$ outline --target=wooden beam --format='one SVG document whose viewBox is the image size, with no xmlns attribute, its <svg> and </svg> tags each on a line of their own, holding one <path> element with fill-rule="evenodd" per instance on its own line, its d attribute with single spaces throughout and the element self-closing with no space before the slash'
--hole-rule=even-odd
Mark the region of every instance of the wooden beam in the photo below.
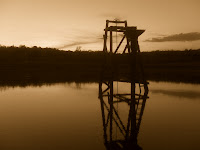
<svg viewBox="0 0 200 150">
<path fill-rule="evenodd" d="M 125 53 L 128 46 L 126 45 L 123 51 L 123 55 Z"/>
<path fill-rule="evenodd" d="M 127 23 L 126 19 L 125 21 L 121 21 L 113 20 L 115 21 L 107 20 L 106 21 L 106 22 L 111 23 Z"/>
<path fill-rule="evenodd" d="M 107 52 L 107 35 L 103 35 L 104 41 L 104 46 L 103 51 L 106 52 Z"/>
<path fill-rule="evenodd" d="M 125 39 L 125 34 L 119 44 L 114 53 L 116 53 L 121 45 L 124 39 Z"/>
<path fill-rule="evenodd" d="M 113 51 L 113 44 L 112 35 L 112 31 L 110 31 L 110 53 L 114 52 Z"/>
</svg>

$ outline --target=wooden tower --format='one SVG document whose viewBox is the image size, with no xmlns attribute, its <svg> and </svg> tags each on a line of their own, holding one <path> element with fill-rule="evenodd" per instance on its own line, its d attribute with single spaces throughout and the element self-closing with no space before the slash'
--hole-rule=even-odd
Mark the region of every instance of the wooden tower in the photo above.
<svg viewBox="0 0 200 150">
<path fill-rule="evenodd" d="M 104 52 L 117 53 L 123 41 L 126 39 L 126 43 L 127 43 L 125 47 L 124 48 L 123 53 L 126 53 L 128 49 L 128 53 L 133 53 L 140 52 L 140 50 L 138 42 L 138 37 L 146 30 L 138 30 L 137 27 L 127 26 L 127 21 L 123 21 L 113 20 L 115 21 L 106 20 L 106 28 L 104 29 L 105 33 L 103 36 L 104 40 L 104 46 L 103 50 Z M 123 36 L 116 49 L 114 51 L 113 46 L 113 32 L 118 32 L 123 34 Z M 108 39 L 110 42 L 110 46 L 108 49 L 107 46 Z M 108 34 L 110 37 L 110 39 L 109 40 L 108 38 Z M 114 26 L 109 24 L 115 24 Z M 117 25 L 120 24 L 120 26 Z"/>
<path fill-rule="evenodd" d="M 127 21 L 123 21 L 113 20 L 115 21 L 106 20 L 106 25 L 104 37 L 104 46 L 103 51 L 105 55 L 105 62 L 103 67 L 101 80 L 99 84 L 99 97 L 101 105 L 103 127 L 104 131 L 104 140 L 107 150 L 117 149 L 132 149 L 141 150 L 137 143 L 137 138 L 141 121 L 145 106 L 146 100 L 148 97 L 148 83 L 145 78 L 143 68 L 138 41 L 138 37 L 145 31 L 143 30 L 138 30 L 137 27 L 128 26 Z M 128 104 L 129 108 L 128 115 L 127 113 L 128 118 L 125 124 L 123 123 L 118 112 L 115 105 L 120 103 L 124 103 Z M 129 68 L 125 70 L 126 77 L 120 76 L 119 71 L 126 67 L 121 67 L 118 65 L 122 62 L 118 63 L 116 62 L 124 56 L 127 59 L 126 64 Z M 129 92 L 123 93 L 118 93 L 118 81 L 120 85 L 124 88 L 122 82 L 126 82 L 127 86 L 129 86 Z M 114 131 L 114 125 L 119 132 L 121 136 L 117 137 L 113 135 Z M 113 39 L 115 31 L 115 35 L 120 34 L 121 39 L 118 44 L 117 39 Z M 115 50 L 113 44 L 113 43 L 117 44 Z M 121 54 L 115 54 L 120 52 L 121 47 L 122 49 Z M 114 83 L 117 84 L 117 89 L 114 84 Z"/>
<path fill-rule="evenodd" d="M 116 74 L 116 70 L 119 72 L 120 71 L 124 68 L 123 67 L 119 67 L 116 69 L 116 65 L 114 59 L 116 55 L 116 53 L 119 53 L 123 55 L 126 55 L 129 61 L 128 61 L 127 65 L 129 65 L 128 73 L 125 74 L 128 75 L 129 80 L 134 80 L 135 82 L 142 83 L 146 83 L 146 80 L 144 76 L 144 72 L 141 55 L 140 54 L 140 48 L 138 42 L 138 37 L 146 30 L 138 30 L 137 27 L 133 26 L 129 26 L 127 25 L 127 21 L 123 21 L 113 20 L 115 21 L 106 20 L 106 25 L 105 30 L 104 28 L 105 34 L 103 35 L 104 41 L 103 52 L 104 52 L 106 56 L 106 60 L 103 68 L 103 76 L 108 76 L 112 77 Z M 120 36 L 121 40 L 117 43 L 117 32 Z M 116 47 L 114 50 L 113 46 L 115 42 Z M 114 39 L 115 34 L 116 35 L 116 39 Z M 120 52 L 119 49 L 123 49 Z"/>
</svg>

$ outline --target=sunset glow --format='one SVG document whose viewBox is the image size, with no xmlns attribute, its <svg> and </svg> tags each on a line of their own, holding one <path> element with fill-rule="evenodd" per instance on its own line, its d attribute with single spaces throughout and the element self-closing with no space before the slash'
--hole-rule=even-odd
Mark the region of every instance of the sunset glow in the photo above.
<svg viewBox="0 0 200 150">
<path fill-rule="evenodd" d="M 199 19 L 200 9 L 199 10 L 200 1 L 196 0 L 166 0 L 162 1 L 158 0 L 128 0 L 124 1 L 116 0 L 112 0 L 108 1 L 104 0 L 100 1 L 94 0 L 72 0 L 74 1 L 65 0 L 0 0 L 0 16 L 1 20 L 0 29 L 0 44 L 8 46 L 14 45 L 17 46 L 21 45 L 32 46 L 36 46 L 57 48 L 67 50 L 75 50 L 77 46 L 81 46 L 83 50 L 102 50 L 103 46 L 103 42 L 102 37 L 106 19 L 113 19 L 117 18 L 121 20 L 127 20 L 129 26 L 136 26 L 140 29 L 146 29 L 145 33 L 139 37 L 141 49 L 142 51 L 179 49 L 195 49 L 200 48 L 200 23 Z M 169 39 L 175 35 L 182 35 L 183 39 L 179 38 L 179 40 Z M 187 36 L 189 33 L 191 40 L 185 40 L 184 36 Z M 159 38 L 167 40 L 154 40 Z"/>
</svg>

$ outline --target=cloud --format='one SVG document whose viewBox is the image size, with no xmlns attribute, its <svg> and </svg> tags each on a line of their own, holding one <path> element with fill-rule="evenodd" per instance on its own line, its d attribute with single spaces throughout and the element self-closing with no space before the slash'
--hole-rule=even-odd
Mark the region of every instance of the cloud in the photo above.
<svg viewBox="0 0 200 150">
<path fill-rule="evenodd" d="M 75 46 L 79 46 L 87 44 L 90 44 L 102 42 L 102 38 L 98 38 L 94 39 L 89 39 L 81 40 L 77 39 L 77 41 L 74 41 L 70 43 L 62 45 L 56 48 L 60 49 L 67 48 Z"/>
<path fill-rule="evenodd" d="M 183 42 L 188 41 L 193 41 L 200 40 L 200 33 L 198 32 L 192 32 L 188 33 L 185 33 L 175 34 L 167 36 L 159 37 L 154 38 L 145 40 L 145 42 L 160 42 L 175 41 Z"/>
<path fill-rule="evenodd" d="M 99 43 L 101 42 L 102 44 L 103 40 L 102 35 L 98 33 L 95 33 L 91 31 L 79 29 L 76 29 L 74 33 L 73 34 L 69 36 L 65 36 L 64 40 L 63 40 L 62 44 L 60 44 L 55 48 L 62 49 L 68 48 L 72 49 L 71 48 L 88 44 L 94 44 Z"/>
</svg>

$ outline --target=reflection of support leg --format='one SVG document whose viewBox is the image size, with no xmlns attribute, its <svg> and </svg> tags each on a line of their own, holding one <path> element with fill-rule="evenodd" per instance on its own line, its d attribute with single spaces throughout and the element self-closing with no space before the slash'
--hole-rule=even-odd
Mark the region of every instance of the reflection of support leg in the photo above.
<svg viewBox="0 0 200 150">
<path fill-rule="evenodd" d="M 136 82 L 134 81 L 131 82 L 131 93 L 118 94 L 114 94 L 113 91 L 113 81 L 108 81 L 110 82 L 103 82 L 99 84 L 99 96 L 101 107 L 102 117 L 104 136 L 105 145 L 107 149 L 107 150 L 118 149 L 125 149 L 136 148 L 136 149 L 140 148 L 137 144 L 137 137 L 145 105 L 147 96 L 146 92 L 143 96 L 140 90 L 140 94 L 136 94 Z M 128 116 L 128 121 L 127 125 L 120 119 L 122 119 L 114 105 L 114 104 L 119 103 L 123 102 L 127 103 L 130 108 Z M 117 135 L 115 134 L 120 133 L 118 137 L 113 135 Z M 116 127 L 116 131 L 118 132 L 114 132 L 114 127 Z M 104 84 L 104 89 L 102 89 L 102 84 Z M 141 88 L 141 86 L 138 87 Z"/>
<path fill-rule="evenodd" d="M 113 126 L 112 122 L 113 118 L 113 82 L 114 81 L 110 82 L 110 94 L 109 98 L 110 110 L 110 134 L 111 132 L 110 136 L 110 140 L 112 143 L 112 134 Z"/>
<path fill-rule="evenodd" d="M 142 105 L 140 109 L 140 112 L 138 120 L 137 127 L 136 126 L 138 132 L 140 127 L 140 126 L 143 114 L 146 102 L 146 101 L 145 97 L 142 101 Z"/>
<path fill-rule="evenodd" d="M 130 138 L 131 142 L 130 140 L 131 144 L 133 141 L 134 145 L 137 140 L 136 122 L 136 116 L 135 103 L 136 105 L 135 98 L 135 82 L 131 82 L 131 102 L 130 106 L 131 118 L 131 133 Z"/>
<path fill-rule="evenodd" d="M 103 125 L 104 135 L 104 141 L 105 139 L 104 143 L 107 144 L 108 140 L 107 139 L 106 127 L 105 118 L 104 106 L 102 94 L 102 83 L 99 83 L 99 97 L 101 106 L 102 118 Z"/>
<path fill-rule="evenodd" d="M 119 129 L 123 136 L 124 135 L 125 136 L 122 129 L 124 129 L 125 132 L 125 129 L 123 124 L 121 121 L 122 125 L 121 123 L 122 128 L 121 128 L 119 123 L 118 125 L 117 119 L 121 119 L 119 118 L 115 119 L 115 117 L 112 117 L 114 122 L 115 122 L 116 125 Z M 110 118 L 110 114 L 111 112 L 109 108 L 105 103 L 103 100 L 103 103 L 105 107 L 108 112 L 107 120 L 105 124 L 106 128 L 108 125 L 109 120 Z M 114 106 L 113 109 L 114 110 L 115 110 Z M 116 113 L 116 112 L 115 111 L 115 113 Z M 110 132 L 111 134 L 111 131 Z"/>
<path fill-rule="evenodd" d="M 131 115 L 131 109 L 129 109 L 128 120 L 126 134 L 126 138 L 125 136 L 126 139 L 125 140 L 127 141 L 129 137 L 130 132 L 129 134 L 130 127 Z"/>
</svg>

